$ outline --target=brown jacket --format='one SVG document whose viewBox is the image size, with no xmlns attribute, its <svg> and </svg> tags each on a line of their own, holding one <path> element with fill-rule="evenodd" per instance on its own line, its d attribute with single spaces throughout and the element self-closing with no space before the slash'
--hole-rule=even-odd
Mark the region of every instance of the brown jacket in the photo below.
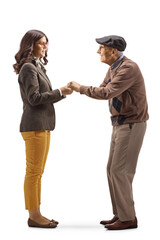
<svg viewBox="0 0 160 240">
<path fill-rule="evenodd" d="M 118 63 L 114 68 L 110 67 L 103 82 L 99 87 L 85 86 L 81 86 L 80 91 L 81 94 L 84 94 L 92 98 L 109 100 L 109 105 L 110 111 L 112 115 L 111 118 L 113 126 L 120 125 L 128 123 L 141 122 L 148 120 L 149 117 L 148 112 L 148 106 L 146 96 L 145 86 L 143 77 L 139 68 L 137 64 L 124 56 Z"/>
<path fill-rule="evenodd" d="M 20 132 L 28 131 L 45 130 L 53 130 L 55 127 L 55 112 L 53 104 L 64 98 L 64 96 L 61 96 L 58 89 L 53 90 L 50 82 L 46 74 L 45 73 L 45 69 L 42 70 L 40 66 L 33 62 L 34 63 L 25 63 L 22 67 L 19 74 L 18 80 L 20 88 L 21 95 L 23 103 L 23 112 L 20 125 Z"/>
</svg>

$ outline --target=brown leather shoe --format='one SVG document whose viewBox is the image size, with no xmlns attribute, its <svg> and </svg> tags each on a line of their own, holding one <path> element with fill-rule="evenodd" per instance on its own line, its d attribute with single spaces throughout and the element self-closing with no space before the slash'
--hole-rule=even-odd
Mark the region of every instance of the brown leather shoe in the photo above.
<svg viewBox="0 0 160 240">
<path fill-rule="evenodd" d="M 115 222 L 119 219 L 117 216 L 115 216 L 110 220 L 103 220 L 99 223 L 103 225 L 110 224 L 111 224 Z"/>
<path fill-rule="evenodd" d="M 52 222 L 58 225 L 60 223 L 57 221 L 52 219 L 51 222 Z"/>
<path fill-rule="evenodd" d="M 138 227 L 137 222 L 137 218 L 135 218 L 135 220 L 128 221 L 122 222 L 119 220 L 115 222 L 112 224 L 105 225 L 105 228 L 108 228 L 108 230 L 120 230 L 129 229 L 136 228 Z"/>
<path fill-rule="evenodd" d="M 31 227 L 46 228 L 53 228 L 57 227 L 57 224 L 53 222 L 51 222 L 47 224 L 43 225 L 44 224 L 39 224 L 29 218 L 28 221 L 28 226 Z"/>
</svg>

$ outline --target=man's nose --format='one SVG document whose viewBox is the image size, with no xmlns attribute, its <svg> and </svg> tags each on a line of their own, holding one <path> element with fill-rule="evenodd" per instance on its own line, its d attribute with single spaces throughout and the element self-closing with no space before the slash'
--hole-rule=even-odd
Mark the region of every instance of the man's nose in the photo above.
<svg viewBox="0 0 160 240">
<path fill-rule="evenodd" d="M 99 54 L 101 53 L 99 48 L 97 51 L 98 55 Z"/>
</svg>

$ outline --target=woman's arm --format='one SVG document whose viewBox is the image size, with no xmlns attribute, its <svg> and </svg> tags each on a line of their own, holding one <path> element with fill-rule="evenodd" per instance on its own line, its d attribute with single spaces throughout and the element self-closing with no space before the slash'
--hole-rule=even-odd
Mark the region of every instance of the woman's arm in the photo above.
<svg viewBox="0 0 160 240">
<path fill-rule="evenodd" d="M 19 83 L 22 84 L 24 90 L 27 97 L 27 99 L 32 106 L 49 103 L 55 103 L 59 101 L 64 98 L 65 98 L 65 96 L 61 95 L 59 90 L 58 89 L 44 92 L 42 93 L 40 93 L 39 89 L 39 85 L 36 67 L 31 63 L 28 63 L 24 64 L 20 72 L 19 77 Z"/>
</svg>

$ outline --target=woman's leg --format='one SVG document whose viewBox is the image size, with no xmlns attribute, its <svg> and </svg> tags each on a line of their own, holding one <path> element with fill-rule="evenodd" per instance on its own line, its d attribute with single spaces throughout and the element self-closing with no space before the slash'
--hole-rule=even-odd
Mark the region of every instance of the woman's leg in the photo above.
<svg viewBox="0 0 160 240">
<path fill-rule="evenodd" d="M 43 174 L 45 167 L 46 162 L 49 150 L 50 144 L 50 131 L 45 131 L 46 143 L 46 150 L 43 163 L 42 170 L 42 175 Z M 41 174 L 41 178 L 39 180 L 38 186 L 39 200 L 39 207 L 41 203 L 41 180 L 42 176 Z M 50 221 L 49 219 L 43 216 L 43 218 L 49 221 Z"/>
<path fill-rule="evenodd" d="M 40 206 L 39 197 L 39 184 L 43 171 L 44 163 L 46 154 L 47 144 L 46 139 L 46 135 L 45 131 L 33 131 L 31 132 L 23 132 L 22 135 L 26 145 L 26 173 L 24 185 L 25 201 L 25 205 L 27 210 L 28 208 L 30 218 L 38 223 L 42 224 L 46 224 L 50 221 L 48 220 L 43 218 L 40 212 L 39 204 Z"/>
<path fill-rule="evenodd" d="M 39 205 L 41 204 L 41 181 L 42 175 L 44 171 L 47 158 L 49 150 L 50 142 L 50 131 L 45 131 L 45 140 L 46 146 L 44 156 L 42 167 L 41 178 L 39 178 L 38 185 L 38 195 L 39 193 L 38 197 Z"/>
</svg>

